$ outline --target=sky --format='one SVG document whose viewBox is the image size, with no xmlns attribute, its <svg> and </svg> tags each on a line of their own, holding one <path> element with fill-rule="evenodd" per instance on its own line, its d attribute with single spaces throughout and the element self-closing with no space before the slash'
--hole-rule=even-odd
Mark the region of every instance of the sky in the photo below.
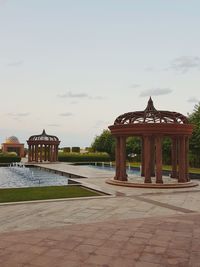
<svg viewBox="0 0 200 267">
<path fill-rule="evenodd" d="M 61 141 L 60 146 L 78 146 L 85 147 L 90 145 L 96 135 L 101 134 L 102 130 L 113 124 L 116 117 L 124 113 L 144 109 L 150 96 L 151 96 L 157 109 L 181 112 L 185 115 L 192 112 L 195 106 L 200 100 L 200 18 L 199 14 L 200 6 L 200 0 L 53 0 L 0 0 L 0 144 L 8 137 L 15 134 L 23 144 L 32 134 L 40 134 L 44 128 L 48 134 L 57 135 Z"/>
</svg>

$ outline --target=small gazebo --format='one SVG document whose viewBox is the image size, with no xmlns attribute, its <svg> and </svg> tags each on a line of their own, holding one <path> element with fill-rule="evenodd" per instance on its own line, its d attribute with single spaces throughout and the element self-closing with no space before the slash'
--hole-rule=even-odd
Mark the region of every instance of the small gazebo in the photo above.
<svg viewBox="0 0 200 267">
<path fill-rule="evenodd" d="M 141 160 L 141 176 L 144 176 L 144 184 L 148 184 L 152 183 L 151 177 L 156 176 L 156 184 L 163 184 L 162 169 L 162 141 L 164 137 L 169 137 L 172 141 L 172 164 L 172 168 L 171 177 L 177 178 L 178 183 L 186 183 L 189 181 L 188 170 L 188 161 L 189 139 L 193 131 L 193 127 L 185 116 L 176 112 L 157 110 L 154 106 L 151 97 L 145 110 L 126 113 L 117 117 L 113 125 L 109 126 L 109 128 L 112 134 L 116 139 L 116 173 L 113 181 L 122 182 L 126 183 L 128 179 L 126 171 L 126 138 L 130 136 L 136 136 L 141 138 L 142 147 Z"/>
<path fill-rule="evenodd" d="M 55 136 L 46 134 L 45 130 L 43 130 L 42 134 L 38 135 L 35 135 L 31 136 L 27 142 L 28 144 L 28 162 L 41 162 L 45 161 L 54 162 L 58 160 L 58 147 L 60 143 L 59 139 Z"/>
</svg>

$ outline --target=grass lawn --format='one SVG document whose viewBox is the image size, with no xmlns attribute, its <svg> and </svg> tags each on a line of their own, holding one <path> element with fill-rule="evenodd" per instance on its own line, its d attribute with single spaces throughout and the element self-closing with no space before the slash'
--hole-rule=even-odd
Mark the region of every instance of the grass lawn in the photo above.
<svg viewBox="0 0 200 267">
<path fill-rule="evenodd" d="M 189 168 L 189 172 L 192 173 L 199 173 L 200 175 L 200 168 Z M 141 163 L 135 162 L 134 163 L 130 163 L 130 166 L 133 167 L 140 167 L 141 165 Z M 171 170 L 171 166 L 165 165 L 163 165 L 163 170 Z"/>
<path fill-rule="evenodd" d="M 63 198 L 87 197 L 93 196 L 97 196 L 101 195 L 100 193 L 84 188 L 80 186 L 73 186 L 67 185 L 69 186 L 60 186 L 42 187 L 20 188 L 4 189 L 0 189 L 0 203 L 24 201 L 37 200 L 58 199 Z"/>
</svg>

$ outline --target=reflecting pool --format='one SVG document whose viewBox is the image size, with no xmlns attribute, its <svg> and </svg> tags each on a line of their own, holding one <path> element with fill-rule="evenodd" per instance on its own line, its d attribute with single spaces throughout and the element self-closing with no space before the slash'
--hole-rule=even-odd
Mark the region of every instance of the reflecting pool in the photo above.
<svg viewBox="0 0 200 267">
<path fill-rule="evenodd" d="M 52 186 L 67 185 L 69 181 L 67 177 L 52 173 L 53 172 L 48 172 L 44 170 L 40 170 L 39 168 L 35 167 L 15 166 L 11 166 L 13 167 L 0 167 L 0 188 L 15 188 L 26 187 L 47 186 Z"/>
</svg>

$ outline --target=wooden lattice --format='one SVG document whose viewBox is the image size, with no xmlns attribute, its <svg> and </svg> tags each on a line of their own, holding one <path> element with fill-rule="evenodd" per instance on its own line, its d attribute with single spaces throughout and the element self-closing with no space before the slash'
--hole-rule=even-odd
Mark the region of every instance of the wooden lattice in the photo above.
<svg viewBox="0 0 200 267">
<path fill-rule="evenodd" d="M 143 111 L 139 111 L 131 112 L 123 114 L 116 118 L 114 125 L 128 124 L 143 123 L 164 123 L 183 124 L 188 124 L 189 122 L 186 116 L 185 116 L 180 113 L 168 111 L 158 110 L 154 107 L 151 97 L 149 98 L 148 104 L 145 110 Z"/>
<path fill-rule="evenodd" d="M 42 134 L 38 135 L 32 135 L 29 139 L 29 141 L 59 141 L 58 137 L 51 135 L 46 134 L 45 130 L 43 130 Z"/>
</svg>

